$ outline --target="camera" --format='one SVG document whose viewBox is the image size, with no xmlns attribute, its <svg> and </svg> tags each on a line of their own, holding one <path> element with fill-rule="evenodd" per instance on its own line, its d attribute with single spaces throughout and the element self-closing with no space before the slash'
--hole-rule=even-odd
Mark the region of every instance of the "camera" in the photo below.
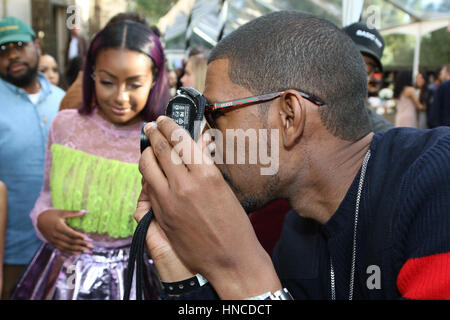
<svg viewBox="0 0 450 320">
<path fill-rule="evenodd" d="M 198 91 L 190 87 L 180 87 L 177 91 L 176 95 L 170 100 L 166 108 L 165 115 L 171 118 L 181 127 L 188 131 L 193 140 L 196 141 L 202 132 L 202 122 L 207 102 L 204 96 Z M 144 123 L 141 130 L 140 147 L 141 153 L 151 144 L 144 132 L 144 127 L 146 123 Z"/>
</svg>

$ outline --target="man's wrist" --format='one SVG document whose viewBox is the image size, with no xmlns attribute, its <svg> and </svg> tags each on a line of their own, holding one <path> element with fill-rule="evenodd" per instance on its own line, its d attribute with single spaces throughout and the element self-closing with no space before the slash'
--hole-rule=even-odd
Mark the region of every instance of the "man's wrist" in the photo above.
<svg viewBox="0 0 450 320">
<path fill-rule="evenodd" d="M 195 274 L 188 269 L 181 263 L 179 259 L 171 254 L 165 255 L 159 255 L 153 258 L 153 262 L 158 272 L 161 282 L 171 283 L 172 282 L 177 282 L 182 281 L 195 276 Z"/>
<path fill-rule="evenodd" d="M 286 288 L 273 292 L 267 292 L 257 296 L 247 298 L 244 300 L 293 300 L 292 296 Z"/>
<path fill-rule="evenodd" d="M 268 264 L 259 264 L 254 267 L 244 265 L 234 270 L 223 271 L 212 276 L 208 275 L 208 279 L 221 299 L 227 300 L 242 299 L 257 296 L 264 292 L 275 292 L 281 290 L 282 286 L 273 266 L 271 262 Z"/>
</svg>

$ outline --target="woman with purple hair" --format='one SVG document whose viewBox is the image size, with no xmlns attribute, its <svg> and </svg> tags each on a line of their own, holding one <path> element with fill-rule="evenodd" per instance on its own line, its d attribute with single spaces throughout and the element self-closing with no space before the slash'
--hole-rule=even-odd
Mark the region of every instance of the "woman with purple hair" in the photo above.
<svg viewBox="0 0 450 320">
<path fill-rule="evenodd" d="M 147 25 L 126 20 L 108 25 L 95 36 L 91 43 L 86 58 L 83 76 L 83 106 L 79 110 L 69 109 L 59 112 L 51 126 L 47 147 L 44 186 L 32 212 L 31 217 L 38 235 L 44 242 L 18 283 L 13 298 L 20 299 L 122 299 L 129 251 L 136 223 L 133 217 L 141 187 L 141 177 L 138 169 L 140 133 L 142 122 L 154 120 L 163 113 L 169 97 L 164 51 L 158 38 Z M 148 256 L 144 299 L 159 299 L 159 280 Z"/>
</svg>

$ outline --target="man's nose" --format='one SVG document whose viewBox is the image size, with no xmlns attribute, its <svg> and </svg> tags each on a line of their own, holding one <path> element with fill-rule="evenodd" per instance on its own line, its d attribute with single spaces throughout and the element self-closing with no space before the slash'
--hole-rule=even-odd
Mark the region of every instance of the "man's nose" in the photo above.
<svg viewBox="0 0 450 320">
<path fill-rule="evenodd" d="M 16 48 L 12 48 L 10 47 L 7 49 L 6 56 L 9 60 L 13 60 L 17 59 L 18 55 L 18 50 Z"/>
</svg>

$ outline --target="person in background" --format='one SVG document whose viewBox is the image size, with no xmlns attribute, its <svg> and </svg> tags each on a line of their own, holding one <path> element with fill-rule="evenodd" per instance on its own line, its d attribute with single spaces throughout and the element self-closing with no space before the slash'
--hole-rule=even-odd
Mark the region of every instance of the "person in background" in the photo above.
<svg viewBox="0 0 450 320">
<path fill-rule="evenodd" d="M 66 54 L 65 59 L 66 68 L 70 65 L 71 60 L 79 56 L 84 57 L 87 51 L 89 43 L 88 39 L 82 34 L 80 25 L 74 25 L 70 30 L 70 36 L 69 36 L 66 48 Z"/>
<path fill-rule="evenodd" d="M 6 234 L 7 216 L 8 206 L 7 189 L 5 184 L 0 180 L 0 300 L 2 295 L 3 289 L 3 285 L 4 281 L 3 276 L 4 251 L 5 247 L 5 238 Z"/>
<path fill-rule="evenodd" d="M 174 96 L 176 93 L 177 86 L 178 80 L 177 74 L 175 70 L 173 69 L 169 69 L 168 72 L 168 79 L 171 96 Z"/>
<path fill-rule="evenodd" d="M 58 65 L 54 57 L 48 54 L 45 54 L 40 56 L 38 66 L 38 71 L 44 74 L 50 82 L 51 83 L 56 86 L 60 86 L 60 75 Z"/>
<path fill-rule="evenodd" d="M 440 69 L 434 72 L 430 72 L 428 81 L 429 85 L 428 84 L 429 90 L 430 90 L 434 93 L 437 88 L 441 82 L 439 75 L 440 73 Z"/>
<path fill-rule="evenodd" d="M 440 70 L 438 78 L 439 78 L 439 85 L 446 81 L 450 80 L 450 64 L 445 64 Z"/>
<path fill-rule="evenodd" d="M 67 89 L 66 94 L 62 100 L 60 105 L 59 110 L 70 109 L 78 109 L 82 107 L 82 85 L 83 73 L 82 68 L 84 59 L 80 59 L 81 55 L 72 59 L 71 63 L 67 66 L 66 70 L 67 82 L 69 83 L 69 87 Z M 148 26 L 147 20 L 139 14 L 134 12 L 125 12 L 117 14 L 110 19 L 106 25 L 112 24 L 120 22 L 124 20 L 129 20 L 137 22 Z"/>
<path fill-rule="evenodd" d="M 188 59 L 187 60 L 191 57 L 196 56 L 208 58 L 208 57 L 210 53 L 210 49 L 207 48 L 201 45 L 195 45 L 197 46 L 190 47 L 187 51 L 187 55 Z M 188 62 L 186 61 L 184 61 L 184 64 Z"/>
<path fill-rule="evenodd" d="M 187 49 L 185 55 L 186 56 L 181 59 L 181 67 L 176 70 L 175 70 L 177 74 L 178 78 L 177 88 L 178 88 L 184 85 L 183 84 L 181 80 L 183 78 L 186 71 L 186 67 L 188 62 L 190 58 L 196 57 L 200 59 L 199 61 L 201 61 L 200 57 L 201 58 L 205 58 L 207 59 L 210 52 L 210 49 L 200 45 L 196 45 Z"/>
<path fill-rule="evenodd" d="M 343 28 L 343 32 L 351 38 L 362 55 L 366 66 L 367 74 L 367 81 L 370 88 L 373 76 L 382 72 L 383 68 L 381 61 L 385 45 L 384 39 L 378 31 L 374 28 L 369 28 L 365 23 L 357 22 Z M 366 108 L 373 132 L 378 132 L 385 131 L 394 127 L 394 125 L 382 116 L 370 109 L 367 105 L 367 99 L 366 102 Z M 376 83 L 380 84 L 381 80 Z"/>
<path fill-rule="evenodd" d="M 400 72 L 395 76 L 394 87 L 394 91 L 393 96 L 396 101 L 396 106 L 395 127 L 409 127 L 418 128 L 418 112 L 426 111 L 426 107 L 419 101 L 419 97 L 412 83 L 412 75 L 411 71 L 405 70 Z"/>
<path fill-rule="evenodd" d="M 435 91 L 433 97 L 433 102 L 429 108 L 428 117 L 428 123 L 430 128 L 434 128 L 440 126 L 450 126 L 450 64 L 448 64 L 443 66 L 439 74 L 439 78 L 441 82 Z"/>
<path fill-rule="evenodd" d="M 46 154 L 45 179 L 40 195 L 30 215 L 38 235 L 44 243 L 18 283 L 13 298 L 24 299 L 86 300 L 91 299 L 122 299 L 131 240 L 136 226 L 133 215 L 140 189 L 141 178 L 137 164 L 140 154 L 139 143 L 142 121 L 153 121 L 159 115 L 163 114 L 169 98 L 164 52 L 158 37 L 146 25 L 128 20 L 108 25 L 93 38 L 87 55 L 83 75 L 83 107 L 79 110 L 70 109 L 59 112 L 51 126 Z M 147 258 L 145 298 L 158 299 L 159 285 L 150 260 Z"/>
<path fill-rule="evenodd" d="M 75 79 L 71 85 L 67 88 L 66 93 L 61 101 L 59 108 L 60 111 L 66 109 L 80 109 L 83 103 L 82 100 L 82 87 L 83 71 L 79 71 Z M 70 67 L 66 72 L 66 76 L 69 70 L 70 73 Z M 71 76 L 67 77 L 71 79 Z"/>
<path fill-rule="evenodd" d="M 420 102 L 426 109 L 418 112 L 418 129 L 428 129 L 427 118 L 427 113 L 432 102 L 433 92 L 429 89 L 428 82 L 428 77 L 424 71 L 419 71 L 415 78 L 415 82 L 416 92 L 418 96 Z"/>
<path fill-rule="evenodd" d="M 183 86 L 191 87 L 199 91 L 199 92 L 203 92 L 205 85 L 205 81 L 207 65 L 207 57 L 200 55 L 195 55 L 190 57 L 189 58 L 185 67 L 183 76 L 180 80 Z"/>
<path fill-rule="evenodd" d="M 166 68 L 168 72 L 168 80 L 169 90 L 171 97 L 175 96 L 177 88 L 178 79 L 177 74 L 175 68 L 174 61 L 169 59 L 167 59 L 166 64 Z"/>
<path fill-rule="evenodd" d="M 64 79 L 65 85 L 69 88 L 76 81 L 77 77 L 80 73 L 81 72 L 82 74 L 83 63 L 84 57 L 80 56 L 76 56 L 78 57 L 73 58 L 69 63 L 64 74 Z"/>
<path fill-rule="evenodd" d="M 15 17 L 6 17 L 0 20 L 0 93 L 1 105 L 0 128 L 0 178 L 8 187 L 8 217 L 4 261 L 4 269 L 3 298 L 7 299 L 17 279 L 42 242 L 37 238 L 29 216 L 43 183 L 44 163 L 45 148 L 50 124 L 58 110 L 59 104 L 64 94 L 63 90 L 51 84 L 44 75 L 38 72 L 38 63 L 41 52 L 40 45 L 32 28 L 27 24 Z"/>
</svg>

